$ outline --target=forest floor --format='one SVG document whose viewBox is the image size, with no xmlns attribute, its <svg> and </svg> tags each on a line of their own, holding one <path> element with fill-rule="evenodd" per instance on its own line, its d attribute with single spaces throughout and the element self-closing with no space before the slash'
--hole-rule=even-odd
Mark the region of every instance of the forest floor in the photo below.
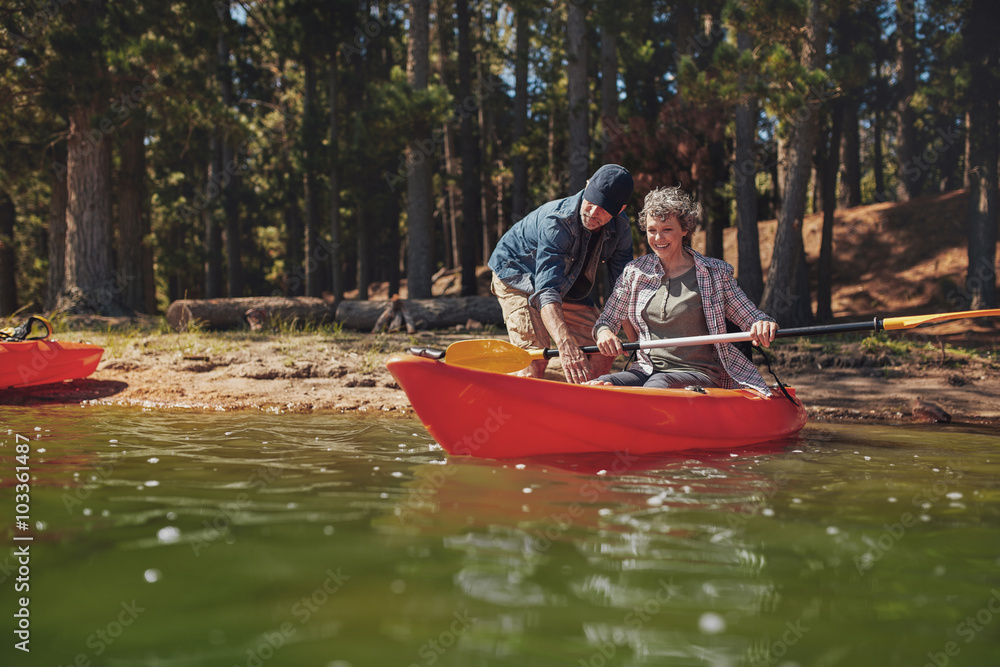
<svg viewBox="0 0 1000 667">
<path fill-rule="evenodd" d="M 162 318 L 115 319 L 78 317 L 57 319 L 57 340 L 82 340 L 102 345 L 106 352 L 96 372 L 86 380 L 29 388 L 0 390 L 0 405 L 42 405 L 56 403 L 87 403 L 199 410 L 262 410 L 278 412 L 340 412 L 356 414 L 412 414 L 408 399 L 385 368 L 385 359 L 414 345 L 443 348 L 459 339 L 506 336 L 490 327 L 480 330 L 421 331 L 415 334 L 374 334 L 323 327 L 305 331 L 170 331 Z M 775 341 L 772 366 L 783 382 L 796 388 L 814 421 L 927 421 L 943 409 L 957 422 L 1000 424 L 1000 321 L 959 320 L 932 327 L 868 337 L 858 334 Z M 836 230 L 833 308 L 838 321 L 865 321 L 872 317 L 962 310 L 966 269 L 965 241 L 960 225 L 965 197 L 960 193 L 901 205 L 879 204 L 841 212 Z M 812 260 L 819 253 L 820 217 L 808 216 L 804 222 L 805 246 Z M 775 222 L 760 224 L 762 262 L 767 267 Z M 461 279 L 454 274 L 437 281 L 435 294 L 453 293 Z M 735 228 L 726 231 L 726 260 L 736 264 Z M 547 377 L 562 380 L 557 360 L 553 360 Z M 483 270 L 479 282 L 488 284 L 488 271 Z M 386 298 L 375 287 L 371 298 Z"/>
</svg>

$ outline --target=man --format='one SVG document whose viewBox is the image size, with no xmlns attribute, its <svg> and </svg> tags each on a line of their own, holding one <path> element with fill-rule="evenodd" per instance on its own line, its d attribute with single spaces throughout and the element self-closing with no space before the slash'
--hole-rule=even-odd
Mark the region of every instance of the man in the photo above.
<svg viewBox="0 0 1000 667">
<path fill-rule="evenodd" d="M 589 295 L 600 263 L 606 262 L 612 285 L 616 282 L 626 264 L 633 259 L 632 240 L 628 217 L 623 212 L 635 184 L 627 169 L 617 165 L 604 165 L 592 175 L 584 190 L 572 196 L 542 205 L 513 226 L 500 240 L 488 264 L 493 272 L 492 291 L 499 299 L 511 343 L 526 349 L 542 349 L 555 342 L 567 380 L 572 383 L 581 383 L 609 371 L 614 358 L 596 354 L 590 362 L 579 346 L 595 344 L 591 331 L 600 312 Z M 542 377 L 547 361 L 539 359 L 518 375 Z"/>
</svg>

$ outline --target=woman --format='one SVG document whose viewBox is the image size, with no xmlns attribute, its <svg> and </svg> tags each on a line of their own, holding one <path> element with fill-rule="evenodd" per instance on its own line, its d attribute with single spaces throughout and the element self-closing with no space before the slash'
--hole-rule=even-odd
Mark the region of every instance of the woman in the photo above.
<svg viewBox="0 0 1000 667">
<path fill-rule="evenodd" d="M 770 347 L 778 327 L 774 320 L 754 306 L 733 278 L 733 267 L 724 261 L 703 256 L 685 244 L 697 223 L 701 208 L 680 187 L 655 189 L 647 195 L 637 221 L 640 230 L 645 232 L 652 253 L 635 259 L 627 265 L 594 328 L 595 339 L 601 353 L 614 357 L 624 352 L 617 334 L 623 324 L 630 325 L 642 340 L 726 333 L 726 318 L 750 333 L 754 344 Z M 626 371 L 603 375 L 587 384 L 667 388 L 691 386 L 732 388 L 749 387 L 770 395 L 766 384 L 754 365 L 730 343 L 697 346 L 658 348 L 638 352 L 636 363 Z"/>
</svg>

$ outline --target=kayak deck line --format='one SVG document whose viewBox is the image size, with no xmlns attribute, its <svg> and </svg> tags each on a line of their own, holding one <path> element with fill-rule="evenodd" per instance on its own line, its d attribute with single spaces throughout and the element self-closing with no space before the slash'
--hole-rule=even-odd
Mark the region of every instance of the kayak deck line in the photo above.
<svg viewBox="0 0 1000 667">
<path fill-rule="evenodd" d="M 387 368 L 405 391 L 418 417 L 437 442 L 451 454 L 501 459 L 554 454 L 630 452 L 637 455 L 698 449 L 734 449 L 795 435 L 806 424 L 806 409 L 777 392 L 768 398 L 755 390 L 706 388 L 701 391 L 574 385 L 555 381 L 521 377 L 466 368 L 415 355 L 397 355 L 387 360 Z"/>
</svg>

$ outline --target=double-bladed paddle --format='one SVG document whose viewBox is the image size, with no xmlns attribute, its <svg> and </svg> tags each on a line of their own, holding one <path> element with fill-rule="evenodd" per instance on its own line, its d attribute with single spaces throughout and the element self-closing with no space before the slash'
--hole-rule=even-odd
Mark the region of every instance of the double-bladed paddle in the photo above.
<svg viewBox="0 0 1000 667">
<path fill-rule="evenodd" d="M 427 348 L 411 348 L 411 353 L 438 359 L 443 358 L 447 364 L 463 367 L 501 373 L 513 373 L 526 367 L 534 360 L 554 358 L 559 355 L 558 349 L 526 350 L 500 339 L 479 339 L 454 342 L 444 351 Z M 957 319 L 1000 316 L 1000 308 L 926 315 L 882 318 L 875 318 L 871 321 L 784 329 L 779 329 L 776 333 L 777 338 L 809 336 L 866 331 L 900 330 Z M 732 343 L 752 340 L 750 332 L 732 333 L 623 343 L 622 347 L 627 351 L 669 347 L 677 347 L 719 343 Z M 597 346 L 585 346 L 580 349 L 585 353 L 599 353 Z"/>
</svg>

